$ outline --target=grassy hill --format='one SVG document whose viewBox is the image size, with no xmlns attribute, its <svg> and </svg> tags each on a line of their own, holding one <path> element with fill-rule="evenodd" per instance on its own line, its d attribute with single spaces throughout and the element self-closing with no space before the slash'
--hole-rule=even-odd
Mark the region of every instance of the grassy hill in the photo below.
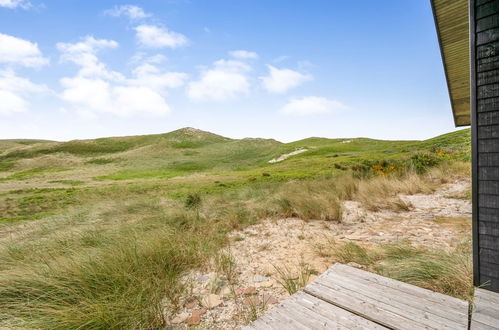
<svg viewBox="0 0 499 330">
<path fill-rule="evenodd" d="M 335 164 L 347 166 L 364 161 L 391 160 L 402 160 L 420 152 L 443 152 L 454 158 L 465 158 L 469 149 L 469 130 L 464 130 L 448 134 L 424 141 L 385 141 L 362 138 L 350 139 L 337 139 L 311 138 L 286 144 L 270 139 L 249 139 L 235 140 L 191 128 L 184 128 L 170 133 L 154 135 L 78 140 L 60 143 L 49 141 L 23 140 L 0 140 L 0 177 L 3 181 L 31 176 L 39 176 L 48 170 L 66 172 L 61 176 L 76 176 L 86 183 L 96 180 L 113 180 L 167 178 L 188 175 L 192 173 L 210 173 L 210 175 L 225 175 L 229 172 L 238 171 L 240 176 L 257 174 L 271 171 L 282 177 L 312 176 L 336 171 Z M 305 153 L 293 157 L 281 163 L 269 164 L 269 160 L 298 149 L 308 149 Z"/>
<path fill-rule="evenodd" d="M 75 204 L 75 195 L 88 195 L 122 186 L 129 187 L 135 185 L 145 187 L 161 185 L 171 187 L 167 190 L 171 196 L 181 196 L 193 191 L 209 192 L 268 182 L 278 182 L 334 175 L 347 171 L 353 171 L 360 175 L 367 175 L 374 171 L 387 174 L 413 167 L 433 166 L 444 160 L 467 160 L 469 156 L 470 141 L 469 130 L 461 130 L 424 141 L 386 141 L 363 138 L 343 139 L 310 138 L 290 143 L 282 143 L 269 139 L 244 139 L 236 140 L 191 128 L 184 128 L 165 134 L 106 138 L 60 142 L 33 140 L 0 140 L 0 221 L 36 218 L 43 216 L 47 212 L 59 212 L 62 206 Z M 299 149 L 307 150 L 278 163 L 268 163 L 272 159 Z"/>
<path fill-rule="evenodd" d="M 367 207 L 403 210 L 406 206 L 396 198 L 399 193 L 431 192 L 439 184 L 455 177 L 468 175 L 470 151 L 470 131 L 462 130 L 423 141 L 386 141 L 363 138 L 341 139 L 311 138 L 285 144 L 271 139 L 232 139 L 189 127 L 164 134 L 59 142 L 35 140 L 0 140 L 0 326 L 51 329 L 161 328 L 164 324 L 159 311 L 167 300 L 173 307 L 183 289 L 180 278 L 189 269 L 201 267 L 227 243 L 227 232 L 270 218 L 298 217 L 307 220 L 341 221 L 342 200 L 357 200 Z M 296 150 L 304 151 L 279 162 L 268 162 Z"/>
</svg>

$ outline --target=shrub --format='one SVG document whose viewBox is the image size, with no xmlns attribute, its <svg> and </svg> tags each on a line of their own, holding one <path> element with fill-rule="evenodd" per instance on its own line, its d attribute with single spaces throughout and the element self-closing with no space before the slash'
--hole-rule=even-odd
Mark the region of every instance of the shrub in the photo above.
<svg viewBox="0 0 499 330">
<path fill-rule="evenodd" d="M 440 163 L 441 160 L 435 155 L 430 153 L 419 153 L 414 155 L 410 158 L 409 163 L 410 168 L 414 170 L 417 174 L 422 174 L 427 172 L 429 168 L 433 167 Z"/>
<path fill-rule="evenodd" d="M 192 194 L 188 194 L 185 200 L 185 202 L 184 204 L 187 209 L 196 210 L 198 210 L 201 206 L 202 202 L 201 195 L 198 193 L 194 193 Z"/>
</svg>

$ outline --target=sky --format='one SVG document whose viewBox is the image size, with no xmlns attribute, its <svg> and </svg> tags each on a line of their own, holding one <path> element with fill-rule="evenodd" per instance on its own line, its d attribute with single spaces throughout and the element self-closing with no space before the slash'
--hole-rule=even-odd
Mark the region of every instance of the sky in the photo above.
<svg viewBox="0 0 499 330">
<path fill-rule="evenodd" d="M 152 1 L 0 0 L 0 139 L 33 138 L 63 141 L 75 139 L 162 133 L 185 127 L 194 127 L 234 138 L 253 137 L 273 138 L 285 142 L 316 136 L 335 138 L 344 137 L 367 137 L 385 139 L 426 139 L 455 129 L 429 0 L 365 0 L 351 1 L 329 0 L 159 0 Z"/>
</svg>

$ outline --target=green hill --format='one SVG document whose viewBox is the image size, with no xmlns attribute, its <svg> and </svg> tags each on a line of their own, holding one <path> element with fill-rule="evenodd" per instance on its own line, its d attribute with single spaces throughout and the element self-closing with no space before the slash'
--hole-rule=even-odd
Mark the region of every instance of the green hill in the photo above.
<svg viewBox="0 0 499 330">
<path fill-rule="evenodd" d="M 362 138 L 342 139 L 310 138 L 286 144 L 270 139 L 247 139 L 235 140 L 192 128 L 185 128 L 164 134 L 124 137 L 103 138 L 92 140 L 76 140 L 62 143 L 50 141 L 26 140 L 0 140 L 0 181 L 24 179 L 30 176 L 39 176 L 47 171 L 64 173 L 56 176 L 75 176 L 84 181 L 165 178 L 188 175 L 194 173 L 208 173 L 218 175 L 226 175 L 228 171 L 238 171 L 238 176 L 243 174 L 252 175 L 264 172 L 274 172 L 282 176 L 312 176 L 325 173 L 335 168 L 334 164 L 344 167 L 366 160 L 400 160 L 419 152 L 434 152 L 441 151 L 454 158 L 465 158 L 469 149 L 469 129 L 455 132 L 424 141 L 386 141 Z M 278 163 L 270 164 L 267 161 L 298 149 L 307 149 L 307 151 Z"/>
<path fill-rule="evenodd" d="M 206 191 L 220 191 L 259 183 L 276 182 L 335 175 L 350 171 L 362 176 L 378 173 L 388 174 L 410 168 L 419 169 L 449 160 L 469 160 L 470 133 L 467 129 L 447 134 L 423 141 L 388 141 L 362 138 L 342 139 L 310 138 L 290 143 L 283 143 L 270 139 L 233 139 L 191 128 L 184 128 L 169 133 L 153 135 L 103 138 L 92 140 L 77 140 L 65 142 L 34 140 L 0 140 L 0 219 L 26 219 L 43 216 L 48 211 L 58 211 L 62 206 L 77 204 L 75 196 L 87 195 L 118 187 L 148 187 L 160 185 L 167 186 L 170 195 L 181 196 L 193 190 Z M 275 163 L 270 161 L 297 150 L 302 152 Z M 62 196 L 64 191 L 71 196 Z"/>
<path fill-rule="evenodd" d="M 342 221 L 343 201 L 353 200 L 370 209 L 389 209 L 393 211 L 406 211 L 409 206 L 398 198 L 399 194 L 430 193 L 447 180 L 467 177 L 469 172 L 470 131 L 462 130 L 423 141 L 387 141 L 363 138 L 341 139 L 311 138 L 285 144 L 271 139 L 232 139 L 191 128 L 186 128 L 164 134 L 68 141 L 0 140 L 0 316 L 0 327 L 34 329 L 109 329 L 164 328 L 163 310 L 176 311 L 181 295 L 189 290 L 181 278 L 189 269 L 205 267 L 229 241 L 228 234 L 264 220 L 296 217 L 306 220 Z M 467 292 L 450 289 L 448 278 L 443 278 L 441 292 L 466 296 Z M 234 269 L 230 259 L 218 258 L 218 266 L 227 270 Z"/>
</svg>

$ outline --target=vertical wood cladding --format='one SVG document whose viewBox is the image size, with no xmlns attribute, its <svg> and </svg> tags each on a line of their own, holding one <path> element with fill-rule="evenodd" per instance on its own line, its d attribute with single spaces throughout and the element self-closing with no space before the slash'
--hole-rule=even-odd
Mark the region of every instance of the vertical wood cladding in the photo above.
<svg viewBox="0 0 499 330">
<path fill-rule="evenodd" d="M 476 183 L 474 195 L 474 202 L 476 206 L 474 217 L 476 231 L 473 238 L 479 242 L 475 246 L 474 258 L 479 258 L 475 266 L 475 284 L 480 285 L 489 290 L 499 292 L 499 0 L 472 0 L 471 20 L 472 32 L 472 82 L 474 89 L 472 101 L 473 130 L 476 141 L 474 145 L 474 179 Z"/>
</svg>

